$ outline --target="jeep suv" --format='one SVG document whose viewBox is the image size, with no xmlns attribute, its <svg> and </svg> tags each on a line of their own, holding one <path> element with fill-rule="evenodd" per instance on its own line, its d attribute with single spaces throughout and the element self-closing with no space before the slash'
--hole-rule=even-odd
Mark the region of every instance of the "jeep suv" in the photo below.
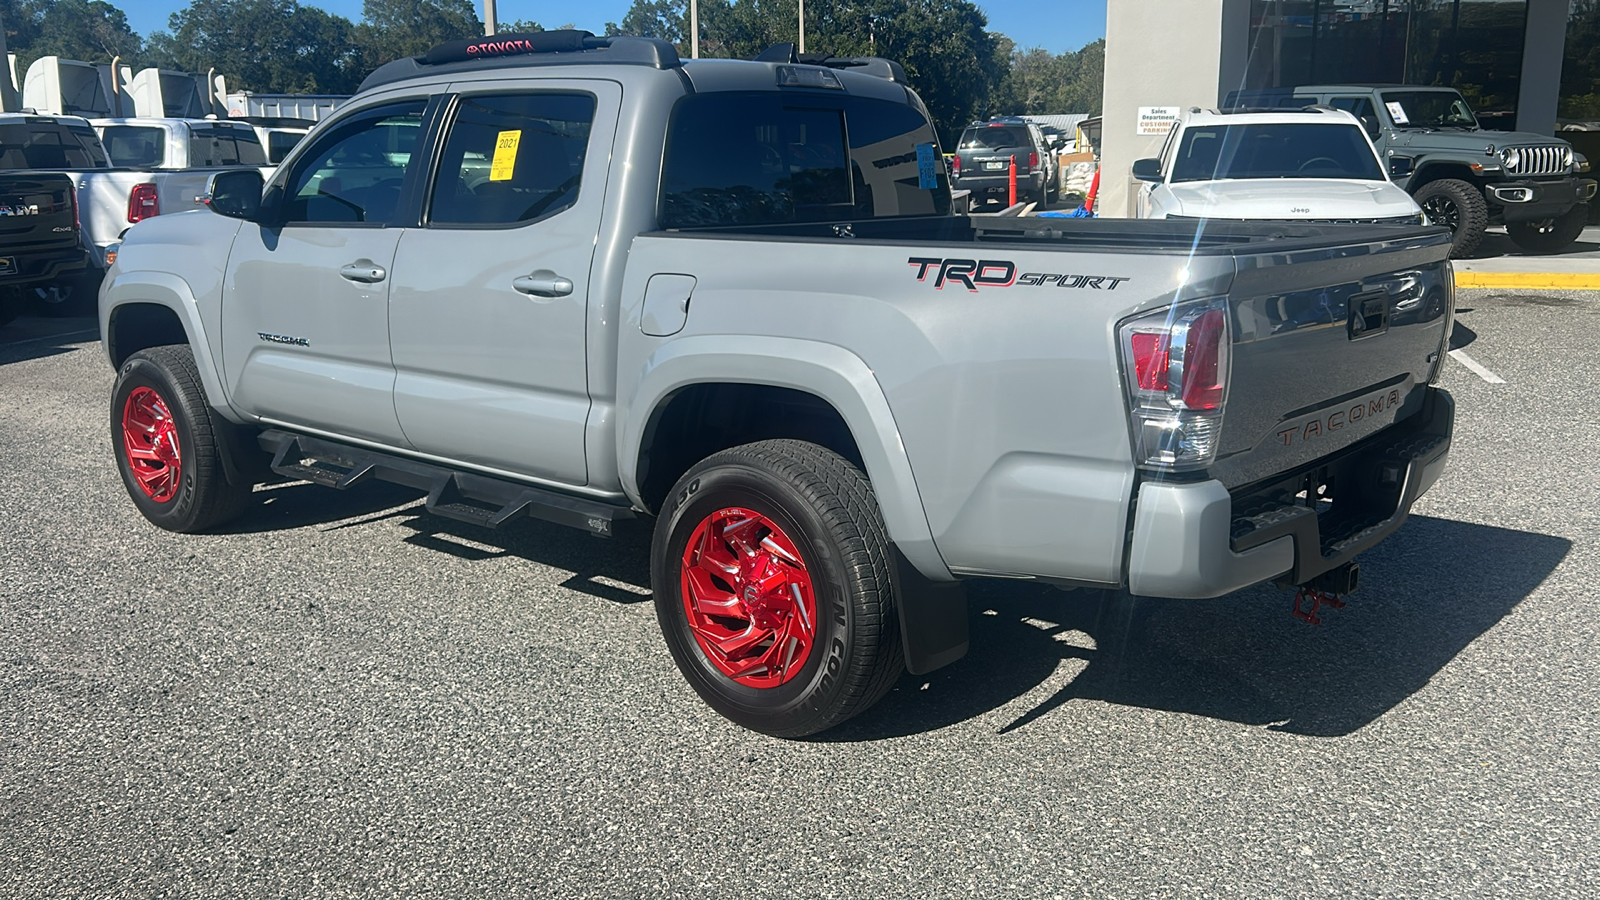
<svg viewBox="0 0 1600 900">
<path fill-rule="evenodd" d="M 1229 93 L 1225 106 L 1325 105 L 1350 112 L 1362 122 L 1380 155 L 1388 161 L 1393 180 L 1415 198 L 1432 223 L 1449 226 L 1454 234 L 1452 257 L 1470 256 L 1478 247 L 1488 225 L 1504 224 L 1510 239 L 1527 252 L 1558 253 L 1577 239 L 1587 221 L 1587 202 L 1595 196 L 1596 182 L 1580 177 L 1589 167 L 1566 141 L 1540 134 L 1482 129 L 1468 104 L 1456 90 L 1444 87 L 1352 85 L 1322 85 Z"/>
<path fill-rule="evenodd" d="M 1054 199 L 1058 194 L 1055 157 L 1038 125 L 1019 118 L 1010 117 L 969 125 L 963 132 L 952 160 L 953 188 L 972 191 L 974 201 L 980 201 L 993 192 L 1008 197 L 1010 182 L 1010 165 L 1016 163 L 1018 199 L 1028 199 L 1042 205 Z"/>
</svg>

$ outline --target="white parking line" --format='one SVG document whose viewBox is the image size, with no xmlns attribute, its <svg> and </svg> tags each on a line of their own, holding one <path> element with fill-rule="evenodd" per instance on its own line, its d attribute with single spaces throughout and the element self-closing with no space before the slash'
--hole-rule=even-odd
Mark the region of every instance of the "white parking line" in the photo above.
<svg viewBox="0 0 1600 900">
<path fill-rule="evenodd" d="M 1461 349 L 1449 350 L 1449 355 L 1488 383 L 1493 384 L 1505 384 L 1505 380 L 1472 358 Z"/>
<path fill-rule="evenodd" d="M 93 329 L 45 335 L 38 337 L 12 341 L 0 342 L 0 347 L 13 347 L 47 341 L 56 341 L 65 343 L 76 342 L 80 339 L 98 337 L 98 328 Z"/>
</svg>

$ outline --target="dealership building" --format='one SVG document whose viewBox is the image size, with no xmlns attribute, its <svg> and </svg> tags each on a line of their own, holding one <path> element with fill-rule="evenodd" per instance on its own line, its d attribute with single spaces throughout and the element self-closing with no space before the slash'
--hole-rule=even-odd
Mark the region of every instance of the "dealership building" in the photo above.
<svg viewBox="0 0 1600 900">
<path fill-rule="evenodd" d="M 1165 135 L 1160 118 L 1178 109 L 1216 106 L 1229 91 L 1333 83 L 1397 83 L 1453 86 L 1474 106 L 1484 127 L 1561 135 L 1594 159 L 1600 152 L 1600 0 L 1108 0 L 1100 210 L 1106 216 L 1131 216 L 1137 183 L 1129 175 L 1133 160 L 1157 155 Z"/>
</svg>

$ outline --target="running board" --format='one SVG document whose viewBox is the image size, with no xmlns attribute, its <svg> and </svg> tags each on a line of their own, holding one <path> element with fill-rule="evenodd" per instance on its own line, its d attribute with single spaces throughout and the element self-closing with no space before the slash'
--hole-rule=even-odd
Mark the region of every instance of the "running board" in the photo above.
<svg viewBox="0 0 1600 900">
<path fill-rule="evenodd" d="M 271 428 L 258 436 L 259 445 L 272 455 L 271 471 L 283 476 L 342 490 L 372 479 L 404 485 L 427 492 L 426 510 L 446 518 L 496 528 L 524 515 L 581 529 L 600 537 L 612 537 L 612 522 L 634 517 L 632 509 L 468 472 Z"/>
</svg>

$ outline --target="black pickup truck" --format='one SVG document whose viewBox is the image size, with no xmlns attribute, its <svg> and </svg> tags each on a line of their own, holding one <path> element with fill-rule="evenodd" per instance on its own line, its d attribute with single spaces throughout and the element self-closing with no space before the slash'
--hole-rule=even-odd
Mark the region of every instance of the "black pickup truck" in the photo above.
<svg viewBox="0 0 1600 900">
<path fill-rule="evenodd" d="M 88 254 L 80 235 L 75 185 L 68 175 L 41 173 L 0 174 L 0 325 L 5 325 L 22 313 L 34 286 L 54 283 L 74 278 L 88 266 Z"/>
</svg>

